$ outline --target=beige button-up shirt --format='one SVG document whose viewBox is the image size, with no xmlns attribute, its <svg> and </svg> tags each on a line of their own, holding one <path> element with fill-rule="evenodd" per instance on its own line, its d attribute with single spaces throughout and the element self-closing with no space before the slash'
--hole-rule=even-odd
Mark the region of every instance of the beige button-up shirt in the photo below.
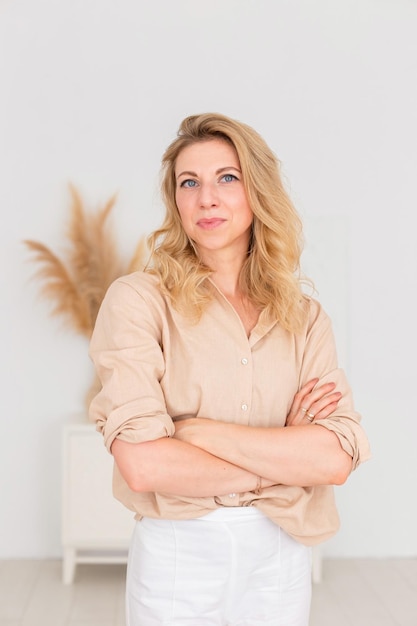
<svg viewBox="0 0 417 626">
<path fill-rule="evenodd" d="M 341 446 L 351 455 L 353 469 L 369 457 L 368 441 L 360 425 L 360 416 L 354 409 L 351 391 L 343 371 L 338 368 L 334 338 L 330 320 L 316 300 L 308 300 L 309 312 L 304 331 L 296 335 L 283 330 L 279 323 L 269 320 L 263 314 L 248 338 L 239 317 L 227 299 L 212 285 L 213 299 L 199 322 L 195 325 L 174 309 L 166 296 L 162 295 L 155 277 L 143 272 L 136 272 L 114 282 L 107 292 L 98 316 L 90 347 L 90 353 L 103 387 L 90 406 L 90 417 L 95 421 L 108 449 L 116 436 L 128 442 L 140 442 L 173 436 L 175 419 L 195 416 L 242 424 L 267 427 L 284 425 L 295 394 L 302 385 L 316 376 L 321 384 L 332 380 L 343 395 L 333 416 L 315 422 L 333 431 L 339 439 Z M 307 545 L 312 545 L 329 538 L 338 530 L 339 522 L 332 486 L 298 487 L 278 485 L 263 489 L 259 495 L 252 492 L 209 497 L 186 497 L 152 493 L 135 493 L 130 490 L 115 466 L 113 486 L 114 496 L 135 513 L 137 520 L 144 516 L 180 519 L 199 517 L 219 507 L 256 506 L 297 540 Z"/>
</svg>

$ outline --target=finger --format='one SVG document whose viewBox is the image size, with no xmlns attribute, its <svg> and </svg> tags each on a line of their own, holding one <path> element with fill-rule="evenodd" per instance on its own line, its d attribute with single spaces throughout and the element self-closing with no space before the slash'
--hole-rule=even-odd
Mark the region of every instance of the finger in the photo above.
<svg viewBox="0 0 417 626">
<path fill-rule="evenodd" d="M 323 411 L 328 404 L 332 402 L 337 402 L 340 398 L 341 394 L 332 395 L 331 393 L 337 385 L 333 382 L 326 383 L 316 388 L 319 378 L 315 378 L 308 381 L 303 385 L 295 395 L 291 408 L 286 421 L 286 425 L 308 424 L 313 419 L 311 415 L 316 415 L 319 411 L 323 417 Z M 326 410 L 326 417 L 331 413 Z"/>
<path fill-rule="evenodd" d="M 312 397 L 313 402 L 311 404 L 309 408 L 314 407 L 315 411 L 317 412 L 323 408 L 330 403 L 335 401 L 339 401 L 342 396 L 343 395 L 339 392 L 336 391 L 321 397 L 317 400 Z"/>
<path fill-rule="evenodd" d="M 309 394 L 309 398 L 310 404 L 317 401 L 333 392 L 337 385 L 333 382 L 329 382 L 314 388 Z"/>
<path fill-rule="evenodd" d="M 291 414 L 295 415 L 300 411 L 301 406 L 305 406 L 302 403 L 305 398 L 310 394 L 319 380 L 320 379 L 316 378 L 309 381 L 299 389 L 297 393 L 295 394 L 291 410 Z"/>
<path fill-rule="evenodd" d="M 298 393 L 299 398 L 303 400 L 302 406 L 310 404 L 318 400 L 325 395 L 333 391 L 336 385 L 332 382 L 326 383 L 317 387 L 318 379 L 314 379 L 300 389 Z"/>
<path fill-rule="evenodd" d="M 304 396 L 312 392 L 312 391 L 319 381 L 319 378 L 313 378 L 305 383 L 299 390 L 296 395 L 303 396 Z"/>
<path fill-rule="evenodd" d="M 339 401 L 342 396 L 340 392 L 327 393 L 329 389 L 332 389 L 336 386 L 332 383 L 328 383 L 306 396 L 303 401 L 305 405 L 301 407 L 297 422 L 305 424 L 309 422 L 312 423 L 314 419 L 323 419 L 329 416 L 336 408 Z M 320 399 L 316 400 L 317 396 Z"/>
<path fill-rule="evenodd" d="M 311 408 L 313 404 L 316 404 L 335 390 L 335 383 L 327 383 L 325 384 L 313 389 L 310 393 L 306 394 L 302 400 L 300 408 Z"/>
<path fill-rule="evenodd" d="M 329 402 L 325 405 L 318 408 L 312 408 L 311 412 L 315 414 L 315 419 L 324 419 L 330 416 L 336 409 L 338 405 L 340 398 Z"/>
</svg>

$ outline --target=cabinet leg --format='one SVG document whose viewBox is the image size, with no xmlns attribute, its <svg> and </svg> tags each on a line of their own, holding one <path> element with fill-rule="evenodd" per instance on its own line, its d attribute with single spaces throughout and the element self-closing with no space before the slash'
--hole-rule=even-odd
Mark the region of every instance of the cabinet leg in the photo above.
<svg viewBox="0 0 417 626">
<path fill-rule="evenodd" d="M 66 584 L 72 584 L 74 580 L 76 564 L 76 549 L 69 547 L 65 547 L 63 554 L 63 563 L 62 567 L 63 583 Z"/>
<path fill-rule="evenodd" d="M 319 584 L 322 580 L 322 556 L 320 547 L 317 546 L 312 548 L 312 577 L 313 583 Z"/>
</svg>

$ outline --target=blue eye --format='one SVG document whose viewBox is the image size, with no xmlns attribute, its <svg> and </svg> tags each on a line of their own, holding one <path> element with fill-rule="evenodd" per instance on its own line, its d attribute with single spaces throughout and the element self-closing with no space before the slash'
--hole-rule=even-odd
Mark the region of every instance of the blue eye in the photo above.
<svg viewBox="0 0 417 626">
<path fill-rule="evenodd" d="M 180 185 L 180 187 L 190 188 L 194 188 L 197 184 L 195 180 L 189 179 L 185 179 L 187 180 L 182 181 Z"/>
<path fill-rule="evenodd" d="M 228 183 L 234 181 L 234 180 L 238 180 L 236 176 L 232 174 L 229 173 L 224 175 L 221 180 Z"/>
</svg>

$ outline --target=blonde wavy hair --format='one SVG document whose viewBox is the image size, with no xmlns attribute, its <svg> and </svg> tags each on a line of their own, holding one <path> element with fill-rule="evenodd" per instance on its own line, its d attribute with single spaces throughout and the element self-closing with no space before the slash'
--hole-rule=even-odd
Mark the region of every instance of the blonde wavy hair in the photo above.
<svg viewBox="0 0 417 626">
<path fill-rule="evenodd" d="M 279 171 L 280 163 L 260 135 L 247 125 L 217 113 L 207 113 L 187 117 L 182 121 L 175 139 L 167 148 L 162 158 L 161 183 L 162 198 L 167 210 L 162 226 L 149 236 L 148 241 L 151 252 L 150 263 L 146 270 L 158 276 L 163 290 L 171 299 L 176 309 L 198 320 L 211 297 L 207 279 L 213 272 L 199 260 L 192 242 L 185 234 L 176 204 L 176 184 L 175 169 L 177 157 L 184 148 L 194 143 L 219 139 L 226 141 L 236 150 L 240 164 L 245 191 L 254 216 L 251 239 L 247 258 L 241 270 L 240 289 L 259 309 L 264 309 L 286 329 L 292 332 L 299 332 L 305 318 L 305 298 L 302 291 L 302 282 L 310 282 L 300 276 L 300 258 L 302 250 L 302 223 L 283 185 Z"/>
</svg>

